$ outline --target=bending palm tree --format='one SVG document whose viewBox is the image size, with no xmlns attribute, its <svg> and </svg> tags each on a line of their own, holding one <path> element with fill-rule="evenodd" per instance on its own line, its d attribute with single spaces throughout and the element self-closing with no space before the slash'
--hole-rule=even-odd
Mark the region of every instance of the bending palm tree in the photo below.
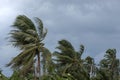
<svg viewBox="0 0 120 80">
<path fill-rule="evenodd" d="M 20 71 L 20 73 L 24 74 L 24 75 L 31 70 L 31 69 L 35 71 L 35 73 L 38 73 L 40 77 L 41 73 L 40 66 L 40 53 L 43 51 L 44 47 L 43 48 L 44 44 L 42 42 L 44 39 L 47 33 L 47 29 L 45 29 L 43 28 L 43 24 L 41 20 L 39 18 L 35 18 L 36 24 L 33 23 L 29 18 L 24 15 L 18 15 L 16 19 L 13 26 L 11 26 L 15 29 L 11 30 L 10 35 L 11 35 L 10 38 L 11 43 L 12 41 L 13 46 L 20 48 L 21 50 L 20 54 L 13 58 L 9 64 L 7 64 L 7 66 L 11 66 L 11 68 L 15 69 L 19 69 Z M 36 69 L 38 70 L 34 70 L 34 66 L 36 59 L 36 55 L 37 57 L 37 67 Z"/>
<path fill-rule="evenodd" d="M 116 49 L 108 49 L 106 52 L 105 57 L 104 55 L 105 58 L 101 60 L 100 64 L 101 72 L 103 70 L 105 74 L 110 74 L 107 76 L 109 79 L 110 80 L 114 80 L 112 79 L 119 80 L 119 73 L 120 67 L 120 63 L 119 59 L 116 58 Z"/>
<path fill-rule="evenodd" d="M 80 51 L 75 51 L 74 47 L 72 45 L 69 41 L 65 40 L 61 40 L 60 42 L 59 40 L 59 46 L 56 48 L 60 50 L 58 51 L 57 51 L 53 54 L 56 55 L 57 59 L 56 58 L 57 64 L 57 69 L 58 73 L 64 74 L 63 75 L 63 77 L 65 73 L 66 75 L 66 73 L 71 75 L 75 78 L 77 79 L 75 80 L 90 80 L 87 78 L 89 78 L 83 66 L 83 59 L 82 61 L 81 57 L 84 51 L 84 47 L 82 44 L 80 47 Z"/>
</svg>

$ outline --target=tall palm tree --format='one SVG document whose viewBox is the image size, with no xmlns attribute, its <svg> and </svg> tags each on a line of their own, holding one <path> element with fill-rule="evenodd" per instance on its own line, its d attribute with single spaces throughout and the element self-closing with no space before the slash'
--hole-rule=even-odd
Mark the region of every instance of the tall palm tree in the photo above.
<svg viewBox="0 0 120 80">
<path fill-rule="evenodd" d="M 40 19 L 36 17 L 35 19 L 34 17 L 35 23 L 31 22 L 33 21 L 26 16 L 24 15 L 18 15 L 16 19 L 12 27 L 13 27 L 13 30 L 11 30 L 10 35 L 10 41 L 14 47 L 17 47 L 22 51 L 8 63 L 7 66 L 11 66 L 11 68 L 15 69 L 19 69 L 21 74 L 27 74 L 31 69 L 35 71 L 35 72 L 39 74 L 39 76 L 41 75 L 40 60 L 40 53 L 42 53 L 44 49 L 44 43 L 42 42 L 44 39 L 47 33 L 47 29 L 44 29 L 43 24 L 43 23 Z M 36 62 L 37 60 L 37 65 L 36 70 L 34 69 L 34 65 Z"/>
<path fill-rule="evenodd" d="M 65 40 L 61 40 L 60 42 L 59 40 L 59 46 L 56 48 L 60 50 L 59 51 L 55 51 L 54 54 L 55 56 L 56 54 L 56 60 L 54 60 L 58 62 L 56 62 L 58 73 L 64 74 L 63 75 L 67 73 L 72 75 L 72 76 L 76 78 L 76 80 L 82 80 L 80 79 L 85 80 L 90 80 L 87 78 L 89 78 L 83 66 L 83 59 L 82 61 L 81 57 L 84 51 L 84 47 L 82 44 L 80 47 L 80 51 L 75 51 L 74 47 L 72 45 L 69 41 Z"/>
</svg>

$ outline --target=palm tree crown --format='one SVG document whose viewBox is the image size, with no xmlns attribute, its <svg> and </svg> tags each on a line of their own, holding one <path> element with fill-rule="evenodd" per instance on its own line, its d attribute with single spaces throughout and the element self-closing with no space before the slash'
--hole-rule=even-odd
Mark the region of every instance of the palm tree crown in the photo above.
<svg viewBox="0 0 120 80">
<path fill-rule="evenodd" d="M 13 58 L 9 64 L 7 64 L 7 66 L 11 66 L 14 69 L 20 69 L 20 72 L 25 74 L 32 69 L 34 72 L 34 67 L 33 63 L 34 64 L 36 60 L 35 57 L 37 56 L 38 65 L 35 71 L 39 73 L 40 75 L 40 53 L 43 51 L 44 47 L 43 48 L 44 44 L 42 42 L 44 39 L 47 33 L 47 29 L 45 29 L 43 28 L 43 24 L 41 20 L 40 19 L 36 17 L 35 20 L 36 24 L 33 23 L 29 18 L 24 15 L 18 15 L 16 19 L 12 27 L 13 27 L 13 30 L 11 30 L 10 35 L 11 35 L 10 38 L 10 42 L 12 42 L 13 46 L 20 48 L 21 50 L 20 54 Z"/>
<path fill-rule="evenodd" d="M 82 78 L 88 79 L 88 75 L 87 75 L 85 70 L 83 66 L 84 66 L 83 63 L 83 59 L 81 59 L 81 57 L 84 51 L 84 46 L 82 45 L 80 45 L 80 51 L 75 51 L 74 47 L 72 45 L 69 41 L 65 40 L 61 40 L 60 42 L 59 40 L 59 46 L 56 48 L 60 50 L 59 51 L 55 51 L 54 54 L 55 56 L 56 54 L 57 60 L 56 58 L 57 63 L 57 67 L 58 73 L 60 73 L 64 75 L 66 73 L 71 75 L 77 80 L 82 80 L 80 79 L 85 80 Z"/>
</svg>

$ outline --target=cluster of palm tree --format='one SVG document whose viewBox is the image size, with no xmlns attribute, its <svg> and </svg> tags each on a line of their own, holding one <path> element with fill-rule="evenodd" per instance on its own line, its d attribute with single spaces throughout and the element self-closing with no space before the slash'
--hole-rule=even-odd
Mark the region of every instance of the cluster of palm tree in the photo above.
<svg viewBox="0 0 120 80">
<path fill-rule="evenodd" d="M 47 29 L 43 27 L 43 23 L 38 17 L 34 18 L 35 22 L 35 23 L 25 15 L 18 15 L 13 25 L 12 26 L 13 28 L 10 33 L 10 41 L 14 47 L 15 47 L 19 48 L 21 52 L 9 62 L 6 66 L 10 66 L 13 70 L 13 74 L 12 75 L 9 79 L 4 79 L 7 80 L 120 80 L 120 64 L 119 59 L 116 58 L 116 49 L 108 49 L 105 54 L 104 58 L 101 60 L 99 64 L 95 64 L 94 58 L 88 56 L 84 59 L 83 60 L 82 55 L 84 52 L 84 45 L 80 45 L 80 50 L 76 51 L 75 49 L 69 41 L 64 39 L 59 41 L 58 40 L 58 45 L 56 48 L 57 50 L 52 53 L 45 47 L 43 41 L 47 33 Z M 0 74 L 2 74 L 1 72 L 0 70 Z"/>
</svg>

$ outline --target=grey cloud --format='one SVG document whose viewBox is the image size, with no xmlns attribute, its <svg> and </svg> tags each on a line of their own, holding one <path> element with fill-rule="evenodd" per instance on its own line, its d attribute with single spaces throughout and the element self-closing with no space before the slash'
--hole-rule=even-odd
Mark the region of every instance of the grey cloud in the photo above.
<svg viewBox="0 0 120 80">
<path fill-rule="evenodd" d="M 110 0 L 103 0 L 99 1 L 95 0 L 91 1 L 86 0 L 82 1 L 84 0 L 63 0 L 65 1 L 53 0 L 49 1 L 47 0 L 45 1 L 41 0 L 36 2 L 32 0 L 29 1 L 25 1 L 23 4 L 23 1 L 16 1 L 12 3 L 17 6 L 16 9 L 17 10 L 23 14 L 27 15 L 32 18 L 35 16 L 40 17 L 43 21 L 44 24 L 48 29 L 49 30 L 47 39 L 51 38 L 53 42 L 50 43 L 54 43 L 54 40 L 56 40 L 64 38 L 71 39 L 71 41 L 76 40 L 76 42 L 82 40 L 80 41 L 86 44 L 88 43 L 87 47 L 88 46 L 93 44 L 92 43 L 96 46 L 99 44 L 100 47 L 103 46 L 98 43 L 104 43 L 109 44 L 108 39 L 115 38 L 110 42 L 113 43 L 119 39 L 119 31 L 118 29 L 120 25 L 119 20 L 119 16 L 120 10 L 118 7 L 120 6 L 118 5 L 119 1 L 117 0 L 114 1 Z M 45 40 L 48 41 L 50 40 Z M 90 47 L 93 49 L 91 46 Z M 113 45 L 115 45 L 114 43 Z M 19 5 L 16 5 L 17 4 Z"/>
</svg>

